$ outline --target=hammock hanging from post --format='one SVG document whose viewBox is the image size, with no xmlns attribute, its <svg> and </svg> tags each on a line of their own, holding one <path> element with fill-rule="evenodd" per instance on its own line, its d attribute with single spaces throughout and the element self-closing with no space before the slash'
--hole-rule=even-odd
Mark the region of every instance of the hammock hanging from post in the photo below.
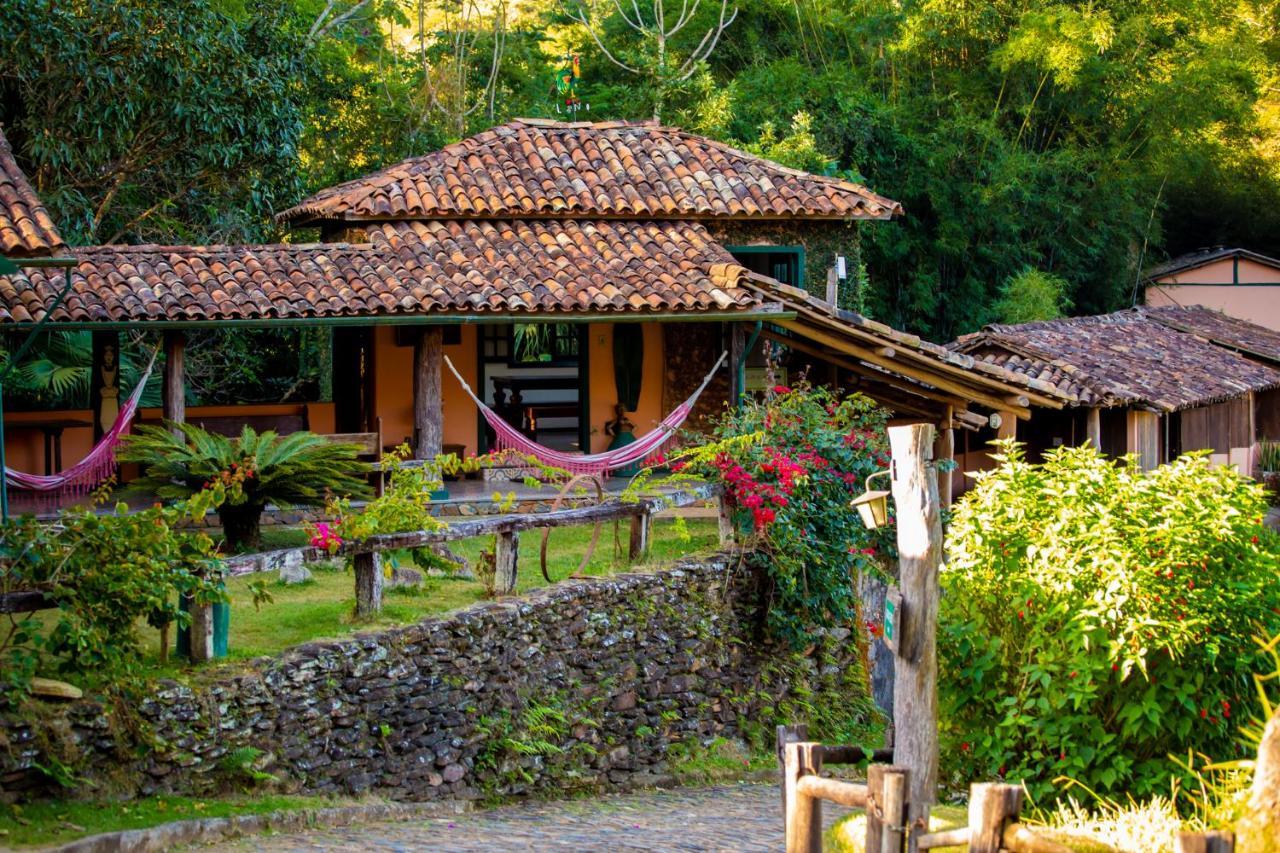
<svg viewBox="0 0 1280 853">
<path fill-rule="evenodd" d="M 485 420 L 494 431 L 498 450 L 511 450 L 535 457 L 547 465 L 563 469 L 575 474 L 601 475 L 650 458 L 671 438 L 688 417 L 699 397 L 729 354 L 724 352 L 696 390 L 682 403 L 673 410 L 652 430 L 632 443 L 603 453 L 583 455 L 554 450 L 532 440 L 510 424 L 478 397 L 459 373 L 447 356 L 443 360 L 467 394 L 477 406 Z"/>
<path fill-rule="evenodd" d="M 85 457 L 70 468 L 52 475 L 34 475 L 5 468 L 4 475 L 9 485 L 15 488 L 45 494 L 56 492 L 63 496 L 82 497 L 90 492 L 114 473 L 116 465 L 114 452 L 124 434 L 128 431 L 139 405 L 142 394 L 154 366 L 158 352 L 158 347 L 132 393 L 118 413 L 114 423 Z"/>
</svg>

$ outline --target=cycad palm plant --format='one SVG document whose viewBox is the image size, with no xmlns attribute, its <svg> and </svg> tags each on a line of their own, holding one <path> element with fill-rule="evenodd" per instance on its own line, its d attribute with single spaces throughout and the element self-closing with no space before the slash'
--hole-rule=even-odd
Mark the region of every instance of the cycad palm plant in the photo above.
<svg viewBox="0 0 1280 853">
<path fill-rule="evenodd" d="M 217 508 L 228 550 L 245 550 L 259 545 L 261 516 L 268 503 L 283 508 L 298 506 L 322 506 L 330 496 L 360 497 L 368 494 L 367 474 L 371 466 L 357 459 L 358 445 L 335 444 L 311 432 L 297 432 L 281 437 L 271 430 L 259 434 L 247 425 L 235 440 L 189 424 L 169 424 L 164 427 L 140 425 L 136 434 L 128 437 L 119 459 L 143 465 L 144 475 L 134 485 L 152 490 L 161 497 L 184 498 L 204 489 L 218 489 L 223 497 Z"/>
</svg>

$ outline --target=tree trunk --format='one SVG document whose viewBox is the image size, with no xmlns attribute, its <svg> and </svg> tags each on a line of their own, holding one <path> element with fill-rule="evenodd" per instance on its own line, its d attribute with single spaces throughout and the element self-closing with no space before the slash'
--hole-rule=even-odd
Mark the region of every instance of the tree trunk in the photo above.
<svg viewBox="0 0 1280 853">
<path fill-rule="evenodd" d="M 1277 853 L 1280 849 L 1280 710 L 1276 710 L 1266 725 L 1260 745 L 1246 815 L 1236 826 L 1237 844 L 1238 850 L 1262 853 Z"/>
<path fill-rule="evenodd" d="M 256 504 L 232 505 L 224 504 L 218 511 L 228 552 L 235 553 L 257 549 L 261 543 L 261 517 L 265 508 Z"/>
</svg>

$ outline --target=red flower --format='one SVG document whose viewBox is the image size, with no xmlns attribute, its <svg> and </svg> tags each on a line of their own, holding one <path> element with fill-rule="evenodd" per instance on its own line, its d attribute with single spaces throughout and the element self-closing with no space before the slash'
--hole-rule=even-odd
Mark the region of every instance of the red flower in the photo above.
<svg viewBox="0 0 1280 853">
<path fill-rule="evenodd" d="M 785 394 L 790 393 L 791 389 L 789 387 L 782 385 L 775 385 L 772 390 L 774 394 Z"/>
</svg>

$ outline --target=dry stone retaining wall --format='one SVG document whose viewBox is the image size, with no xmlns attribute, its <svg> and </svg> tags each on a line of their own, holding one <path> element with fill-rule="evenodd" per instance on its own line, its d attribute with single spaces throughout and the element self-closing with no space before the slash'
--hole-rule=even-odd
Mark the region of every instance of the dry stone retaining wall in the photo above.
<svg viewBox="0 0 1280 853">
<path fill-rule="evenodd" d="M 0 720 L 0 797 L 20 800 L 48 791 L 47 775 L 35 765 L 64 767 L 96 786 L 92 794 L 202 793 L 247 781 L 246 754 L 287 788 L 310 793 L 377 793 L 400 801 L 477 797 L 657 782 L 669 770 L 673 755 L 718 737 L 762 736 L 777 717 L 803 718 L 802 707 L 868 708 L 857 644 L 844 629 L 831 632 L 815 647 L 799 653 L 761 643 L 751 582 L 735 559 L 723 556 L 652 573 L 565 582 L 522 598 L 487 604 L 409 626 L 342 640 L 306 644 L 233 673 L 210 672 L 191 685 L 165 682 L 135 708 L 105 707 L 89 700 L 61 706 L 38 703 Z"/>
</svg>

